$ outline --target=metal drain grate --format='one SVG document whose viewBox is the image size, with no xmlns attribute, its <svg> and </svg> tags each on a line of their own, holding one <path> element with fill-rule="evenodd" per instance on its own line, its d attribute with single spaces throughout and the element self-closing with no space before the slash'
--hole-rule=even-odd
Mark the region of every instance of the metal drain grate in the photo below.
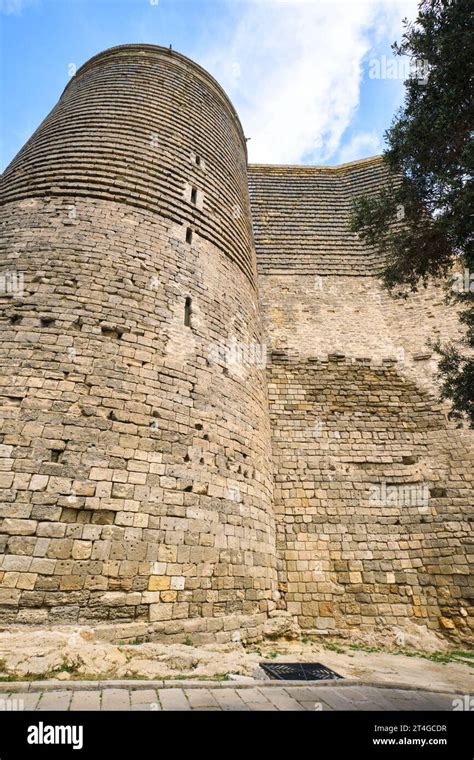
<svg viewBox="0 0 474 760">
<path fill-rule="evenodd" d="M 260 663 L 260 667 L 273 679 L 284 680 L 307 681 L 317 680 L 338 679 L 343 677 L 320 663 L 275 663 L 271 664 L 265 663 Z"/>
</svg>

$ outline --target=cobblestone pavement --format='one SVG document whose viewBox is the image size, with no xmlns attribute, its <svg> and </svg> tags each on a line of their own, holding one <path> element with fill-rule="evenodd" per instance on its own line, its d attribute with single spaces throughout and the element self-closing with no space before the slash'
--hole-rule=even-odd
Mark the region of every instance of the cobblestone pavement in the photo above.
<svg viewBox="0 0 474 760">
<path fill-rule="evenodd" d="M 58 711 L 93 710 L 141 710 L 150 711 L 173 710 L 215 710 L 219 711 L 270 710 L 286 711 L 343 710 L 452 711 L 454 699 L 464 699 L 460 694 L 416 689 L 402 686 L 396 687 L 356 683 L 336 684 L 329 682 L 322 683 L 294 682 L 278 683 L 258 682 L 254 684 L 238 684 L 231 682 L 182 682 L 172 685 L 161 682 L 79 682 L 72 684 L 46 683 L 0 683 L 0 707 L 4 710 L 51 710 Z"/>
</svg>

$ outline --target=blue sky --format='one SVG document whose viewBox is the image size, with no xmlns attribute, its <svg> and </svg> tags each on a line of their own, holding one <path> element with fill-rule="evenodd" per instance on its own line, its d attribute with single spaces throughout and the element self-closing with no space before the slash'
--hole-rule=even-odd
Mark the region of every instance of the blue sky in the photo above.
<svg viewBox="0 0 474 760">
<path fill-rule="evenodd" d="M 4 168 L 55 104 L 69 78 L 70 63 L 78 67 L 97 52 L 115 45 L 138 41 L 169 46 L 203 65 L 221 83 L 236 107 L 248 137 L 249 161 L 256 163 L 289 163 L 334 164 L 376 154 L 383 148 L 383 135 L 403 98 L 403 73 L 374 79 L 374 63 L 391 60 L 390 44 L 402 35 L 402 17 L 416 18 L 417 0 L 210 0 L 0 0 L 1 63 L 0 84 L 1 125 L 0 164 Z"/>
</svg>

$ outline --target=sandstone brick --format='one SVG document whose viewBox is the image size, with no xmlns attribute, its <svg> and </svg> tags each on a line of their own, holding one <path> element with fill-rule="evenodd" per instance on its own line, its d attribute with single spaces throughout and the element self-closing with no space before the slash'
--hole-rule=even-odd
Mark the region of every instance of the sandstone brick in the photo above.
<svg viewBox="0 0 474 760">
<path fill-rule="evenodd" d="M 159 591 L 169 589 L 170 585 L 170 578 L 165 576 L 152 576 L 149 578 L 148 587 L 149 591 Z"/>
<path fill-rule="evenodd" d="M 19 590 L 7 588 L 0 588 L 0 605 L 11 606 L 18 606 L 20 599 L 21 592 Z"/>
<path fill-rule="evenodd" d="M 37 521 L 22 519 L 7 518 L 3 520 L 1 528 L 4 533 L 15 535 L 31 535 L 35 533 L 37 525 Z"/>
<path fill-rule="evenodd" d="M 9 571 L 28 572 L 29 569 L 32 562 L 32 558 L 27 556 L 15 555 L 8 555 L 8 554 L 3 557 L 3 560 L 0 560 L 3 571 Z"/>
<path fill-rule="evenodd" d="M 49 477 L 45 475 L 40 475 L 34 474 L 31 478 L 29 485 L 29 491 L 41 491 L 45 490 L 48 483 Z"/>
<path fill-rule="evenodd" d="M 153 622 L 160 621 L 171 620 L 172 616 L 173 604 L 161 603 L 157 604 L 150 604 L 150 621 Z"/>
<path fill-rule="evenodd" d="M 35 584 L 37 579 L 37 573 L 20 573 L 16 586 L 16 588 L 21 589 L 30 590 L 35 588 Z"/>
<path fill-rule="evenodd" d="M 72 553 L 72 558 L 80 560 L 89 559 L 91 555 L 93 545 L 91 541 L 85 541 L 77 540 L 73 542 Z"/>
</svg>

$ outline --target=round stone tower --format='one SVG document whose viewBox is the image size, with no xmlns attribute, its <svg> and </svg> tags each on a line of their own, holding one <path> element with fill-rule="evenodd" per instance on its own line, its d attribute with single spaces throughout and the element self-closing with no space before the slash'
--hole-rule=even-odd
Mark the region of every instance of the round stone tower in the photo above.
<svg viewBox="0 0 474 760">
<path fill-rule="evenodd" d="M 2 358 L 1 520 L 0 621 L 76 623 L 144 621 L 155 635 L 248 639 L 259 633 L 276 589 L 275 527 L 272 506 L 268 408 L 247 181 L 246 145 L 240 122 L 225 93 L 209 74 L 184 56 L 152 45 L 127 45 L 108 50 L 87 61 L 70 81 L 58 103 L 2 175 L 2 233 L 7 247 L 0 294 L 3 327 Z"/>
</svg>

